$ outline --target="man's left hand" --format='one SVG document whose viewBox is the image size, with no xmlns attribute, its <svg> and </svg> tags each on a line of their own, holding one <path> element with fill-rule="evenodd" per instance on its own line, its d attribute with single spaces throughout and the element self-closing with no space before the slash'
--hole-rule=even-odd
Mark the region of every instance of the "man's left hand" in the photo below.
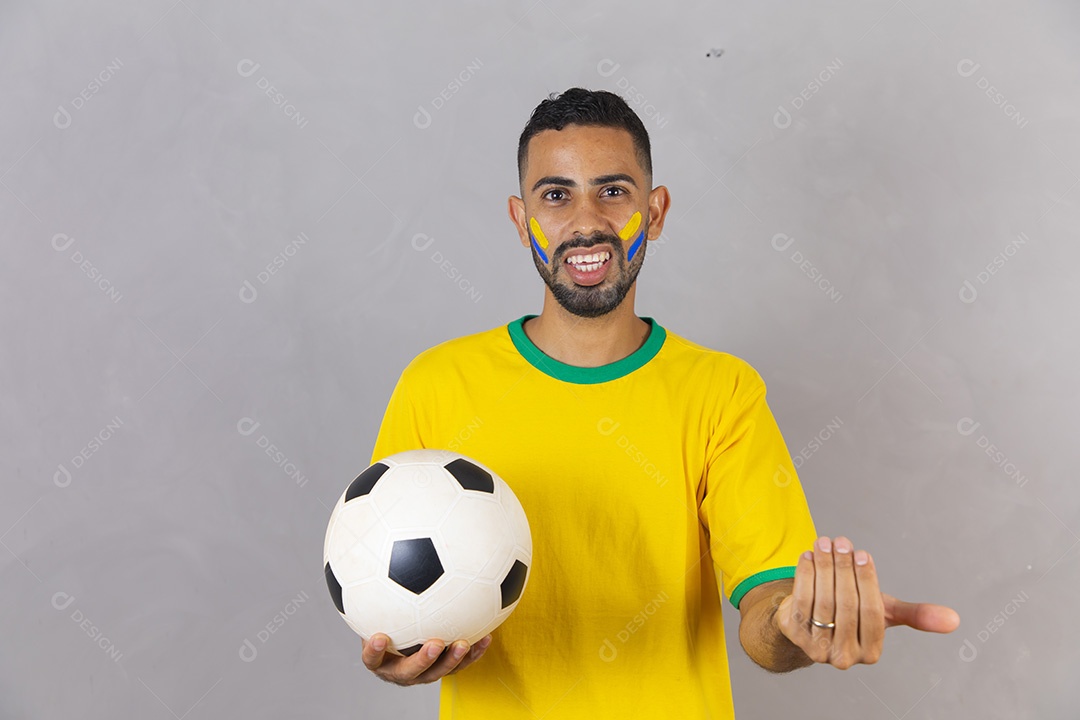
<svg viewBox="0 0 1080 720">
<path fill-rule="evenodd" d="M 959 614 L 944 605 L 904 602 L 879 590 L 876 570 L 872 557 L 864 550 L 855 551 L 850 540 L 840 535 L 833 544 L 828 537 L 819 537 L 812 551 L 801 556 L 796 569 L 793 592 L 780 603 L 775 616 L 780 631 L 814 661 L 845 669 L 859 663 L 873 664 L 881 657 L 885 628 L 901 625 L 928 632 L 949 633 L 959 626 Z M 835 622 L 835 628 L 822 628 L 811 623 L 811 617 L 823 623 Z"/>
</svg>

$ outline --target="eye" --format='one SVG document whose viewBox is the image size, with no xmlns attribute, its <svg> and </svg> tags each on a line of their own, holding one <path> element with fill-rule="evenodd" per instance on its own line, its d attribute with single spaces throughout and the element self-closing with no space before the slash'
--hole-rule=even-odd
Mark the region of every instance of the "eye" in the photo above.
<svg viewBox="0 0 1080 720">
<path fill-rule="evenodd" d="M 624 188 L 617 186 L 611 186 L 604 188 L 605 192 L 613 190 L 617 190 L 621 196 L 627 194 Z"/>
<path fill-rule="evenodd" d="M 549 196 L 553 193 L 563 194 L 565 191 L 558 189 L 552 189 L 543 194 L 542 198 L 557 200 L 562 198 L 550 198 Z"/>
</svg>

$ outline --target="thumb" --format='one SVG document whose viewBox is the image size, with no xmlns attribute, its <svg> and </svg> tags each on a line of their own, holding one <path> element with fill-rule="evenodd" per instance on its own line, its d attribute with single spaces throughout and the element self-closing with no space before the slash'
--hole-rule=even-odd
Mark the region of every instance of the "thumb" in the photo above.
<svg viewBox="0 0 1080 720">
<path fill-rule="evenodd" d="M 921 631 L 941 633 L 948 633 L 953 631 L 959 626 L 960 620 L 958 613 L 951 608 L 942 605 L 927 603 L 915 603 L 903 601 L 885 593 L 881 593 L 884 606 L 886 627 L 905 625 Z"/>
</svg>

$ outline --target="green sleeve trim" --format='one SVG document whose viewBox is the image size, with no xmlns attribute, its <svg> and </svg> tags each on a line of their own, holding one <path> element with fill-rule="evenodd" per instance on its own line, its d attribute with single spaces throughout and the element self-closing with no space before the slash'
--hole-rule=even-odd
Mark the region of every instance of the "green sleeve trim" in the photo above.
<svg viewBox="0 0 1080 720">
<path fill-rule="evenodd" d="M 740 601 L 747 592 L 757 586 L 764 583 L 779 579 L 793 578 L 795 576 L 796 566 L 786 566 L 770 569 L 756 573 L 748 577 L 739 584 L 730 594 L 730 603 L 738 610 Z"/>
</svg>

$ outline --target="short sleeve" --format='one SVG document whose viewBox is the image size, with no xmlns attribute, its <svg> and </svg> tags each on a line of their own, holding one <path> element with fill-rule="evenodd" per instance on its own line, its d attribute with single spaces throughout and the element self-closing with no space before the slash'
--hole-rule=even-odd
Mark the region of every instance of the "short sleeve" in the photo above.
<svg viewBox="0 0 1080 720">
<path fill-rule="evenodd" d="M 422 439 L 422 422 L 413 398 L 414 389 L 412 385 L 409 371 L 407 367 L 399 378 L 392 392 L 380 426 L 372 453 L 371 464 L 391 455 L 408 450 L 420 449 L 426 447 Z"/>
<path fill-rule="evenodd" d="M 719 412 L 719 418 L 709 442 L 704 494 L 699 501 L 700 517 L 709 534 L 709 548 L 717 578 L 721 578 L 729 601 L 738 609 L 741 598 L 753 587 L 773 580 L 793 577 L 799 556 L 812 547 L 817 535 L 804 493 L 788 450 L 775 419 L 766 402 L 766 386 L 760 375 L 747 363 L 737 374 L 736 386 Z"/>
</svg>

